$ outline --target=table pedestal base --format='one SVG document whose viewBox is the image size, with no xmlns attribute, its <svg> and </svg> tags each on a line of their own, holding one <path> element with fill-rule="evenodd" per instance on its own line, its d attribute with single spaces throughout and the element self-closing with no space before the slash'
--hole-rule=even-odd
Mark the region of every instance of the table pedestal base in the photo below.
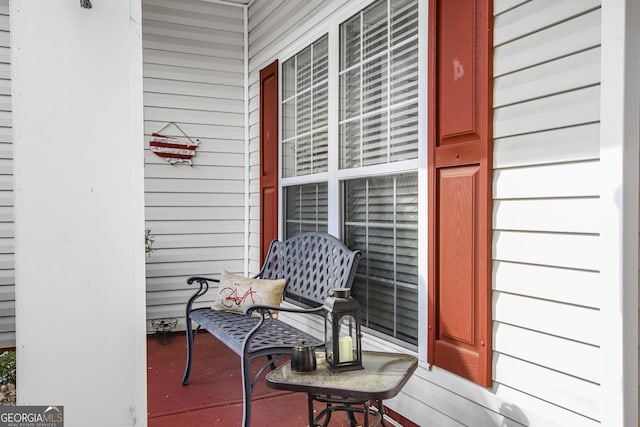
<svg viewBox="0 0 640 427">
<path fill-rule="evenodd" d="M 358 425 L 355 418 L 355 413 L 363 413 L 364 418 L 363 427 L 368 427 L 387 426 L 384 422 L 384 408 L 382 400 L 374 400 L 375 405 L 369 400 L 335 397 L 320 395 L 316 395 L 309 393 L 307 394 L 308 406 L 309 426 L 316 427 L 327 427 L 331 419 L 332 413 L 336 411 L 343 411 L 347 413 L 349 426 L 354 427 Z M 327 405 L 317 416 L 314 416 L 314 401 L 320 402 Z M 369 422 L 370 416 L 373 418 L 370 425 Z"/>
</svg>

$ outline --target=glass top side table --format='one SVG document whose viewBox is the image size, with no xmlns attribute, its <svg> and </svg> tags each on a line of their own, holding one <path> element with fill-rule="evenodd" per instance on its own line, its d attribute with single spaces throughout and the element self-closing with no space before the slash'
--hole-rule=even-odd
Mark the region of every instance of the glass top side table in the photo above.
<svg viewBox="0 0 640 427">
<path fill-rule="evenodd" d="M 327 426 L 333 411 L 347 411 L 352 422 L 354 421 L 353 413 L 361 411 L 364 415 L 364 427 L 369 426 L 368 419 L 370 413 L 375 414 L 375 418 L 371 426 L 385 425 L 383 419 L 384 411 L 382 401 L 396 396 L 409 379 L 417 367 L 417 359 L 413 356 L 404 354 L 362 351 L 364 369 L 360 370 L 336 373 L 332 372 L 321 363 L 314 372 L 301 373 L 293 372 L 289 362 L 283 365 L 267 374 L 266 379 L 268 386 L 275 389 L 308 393 L 309 426 Z M 313 411 L 313 401 L 326 403 L 327 407 L 314 418 Z M 372 406 L 371 401 L 377 402 L 377 410 Z"/>
</svg>

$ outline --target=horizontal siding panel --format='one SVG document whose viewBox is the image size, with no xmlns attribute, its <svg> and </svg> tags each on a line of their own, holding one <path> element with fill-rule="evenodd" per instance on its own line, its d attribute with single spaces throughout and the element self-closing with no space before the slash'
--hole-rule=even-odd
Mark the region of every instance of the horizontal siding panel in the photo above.
<svg viewBox="0 0 640 427">
<path fill-rule="evenodd" d="M 571 375 L 581 379 L 596 383 L 600 383 L 600 353 L 598 347 L 560 338 L 526 329 L 521 328 L 506 324 L 496 323 L 493 327 L 493 345 L 494 351 L 544 367 Z"/>
<path fill-rule="evenodd" d="M 10 46 L 10 34 L 7 28 L 0 28 L 0 46 L 5 48 L 9 48 Z"/>
<path fill-rule="evenodd" d="M 4 143 L 3 144 L 12 142 L 12 129 L 10 128 L 4 127 L 0 127 L 0 143 Z"/>
<path fill-rule="evenodd" d="M 600 340 L 600 316 L 598 310 L 549 301 L 509 294 L 501 292 L 493 292 L 493 317 L 494 321 L 532 330 L 540 333 L 553 335 L 560 338 L 564 338 L 595 346 Z M 563 355 L 556 355 L 559 359 Z"/>
<path fill-rule="evenodd" d="M 11 81 L 7 79 L 0 79 L 0 95 L 4 95 L 9 96 L 11 95 Z"/>
<path fill-rule="evenodd" d="M 161 249 L 196 248 L 213 248 L 242 247 L 244 243 L 244 239 L 242 235 L 238 233 L 200 234 L 172 235 L 165 235 L 159 236 L 154 244 L 154 248 Z"/>
<path fill-rule="evenodd" d="M 176 8 L 183 11 L 195 12 L 202 15 L 211 15 L 220 18 L 225 17 L 241 19 L 243 14 L 242 9 L 238 7 L 224 5 L 219 3 L 214 3 L 201 0 L 181 0 L 177 2 L 174 0 L 145 0 L 145 6 L 157 6 L 172 9 Z"/>
<path fill-rule="evenodd" d="M 13 222 L 14 220 L 14 211 L 12 206 L 0 206 L 0 221 L 5 222 Z"/>
<path fill-rule="evenodd" d="M 599 7 L 601 0 L 583 0 L 579 1 L 571 0 L 538 0 L 525 3 L 518 7 L 513 9 L 496 17 L 494 21 L 494 44 L 499 45 L 535 32 L 542 28 L 549 27 L 576 16 Z"/>
<path fill-rule="evenodd" d="M 493 219 L 494 229 L 505 230 L 559 232 L 584 233 L 598 233 L 600 228 L 600 218 L 599 211 L 600 201 L 596 198 L 575 198 L 573 199 L 500 200 L 494 202 L 493 211 Z"/>
<path fill-rule="evenodd" d="M 167 163 L 157 165 L 151 164 L 145 165 L 145 170 L 147 178 L 171 178 L 194 179 L 207 179 L 230 180 L 244 180 L 244 173 L 243 169 L 235 167 L 211 167 L 205 166 L 171 165 Z M 196 158 L 194 156 L 194 163 Z"/>
<path fill-rule="evenodd" d="M 514 73 L 494 79 L 493 103 L 494 108 L 506 105 L 524 101 L 597 84 L 600 82 L 600 47 L 584 51 Z"/>
<path fill-rule="evenodd" d="M 590 87 L 530 101 L 494 109 L 494 137 L 497 138 L 514 135 L 599 121 L 600 115 L 600 85 Z"/>
<path fill-rule="evenodd" d="M 170 277 L 190 275 L 205 276 L 209 276 L 219 274 L 223 269 L 241 271 L 243 268 L 241 259 L 235 260 L 225 260 L 207 261 L 188 261 L 177 263 L 148 263 L 146 266 L 146 273 L 147 277 Z"/>
<path fill-rule="evenodd" d="M 600 391 L 597 385 L 538 366 L 504 355 L 497 355 L 494 359 L 494 371 L 498 374 L 494 380 L 517 389 L 524 389 L 528 393 L 567 409 L 598 420 L 599 415 L 599 403 Z"/>
<path fill-rule="evenodd" d="M 15 275 L 13 267 L 13 265 L 12 264 L 9 268 L 1 269 L 0 270 L 0 285 L 14 285 L 15 283 Z"/>
<path fill-rule="evenodd" d="M 224 84 L 199 83 L 190 81 L 181 81 L 157 79 L 144 77 L 143 82 L 145 92 L 152 92 L 166 94 L 193 96 L 198 96 L 210 98 L 217 98 L 237 100 L 243 98 L 243 92 L 241 87 L 237 86 L 231 86 Z"/>
<path fill-rule="evenodd" d="M 165 50 L 175 52 L 180 52 L 188 54 L 205 55 L 218 58 L 224 58 L 238 60 L 242 60 L 243 56 L 243 51 L 242 47 L 235 47 L 235 50 L 229 50 L 229 45 L 225 45 L 220 43 L 215 43 L 203 41 L 197 41 L 161 35 L 151 35 L 147 34 L 143 41 L 143 48 L 158 50 Z"/>
<path fill-rule="evenodd" d="M 7 285 L 1 285 L 0 288 L 0 301 L 14 301 L 15 291 L 15 286 L 14 284 L 11 284 Z"/>
<path fill-rule="evenodd" d="M 11 331 L 13 332 L 8 332 L 0 333 L 0 349 L 6 349 L 15 348 L 15 344 L 16 340 L 15 332 Z"/>
<path fill-rule="evenodd" d="M 182 192 L 199 193 L 212 191 L 213 188 L 217 192 L 224 192 L 233 193 L 244 190 L 244 180 L 234 180 L 236 181 L 222 180 L 192 179 L 175 179 L 145 178 L 145 188 L 146 192 L 171 192 L 169 193 Z M 2 178 L 0 175 L 0 189 L 2 189 Z"/>
<path fill-rule="evenodd" d="M 499 76 L 568 55 L 600 45 L 600 10 L 595 10 L 533 34 L 495 48 L 493 52 L 493 58 L 494 76 Z"/>
<path fill-rule="evenodd" d="M 9 79 L 11 78 L 11 74 L 10 67 L 9 63 L 0 63 L 0 78 L 3 79 Z M 1 61 L 4 62 L 6 61 Z"/>
<path fill-rule="evenodd" d="M 222 98 L 184 95 L 167 94 L 161 93 L 147 93 L 145 96 L 145 105 L 148 107 L 160 107 L 170 109 L 181 109 L 191 111 L 190 110 L 244 114 L 244 103 L 242 99 L 235 100 Z"/>
<path fill-rule="evenodd" d="M 187 27 L 197 27 L 220 30 L 227 32 L 238 32 L 242 30 L 243 24 L 241 17 L 235 18 L 227 16 L 220 17 L 215 15 L 207 15 L 184 10 L 179 8 L 168 8 L 144 4 L 143 9 L 143 14 L 145 22 L 149 20 L 177 24 Z"/>
<path fill-rule="evenodd" d="M 233 51 L 243 51 L 243 34 L 240 32 L 234 32 L 219 30 L 210 28 L 187 26 L 166 22 L 144 19 L 142 27 L 143 35 L 143 42 L 151 36 L 162 36 L 180 39 L 191 40 L 194 42 L 208 42 L 229 45 L 228 50 Z M 171 50 L 166 48 L 160 50 Z"/>
<path fill-rule="evenodd" d="M 215 58 L 215 60 L 208 56 L 185 53 L 173 52 L 161 50 L 145 48 L 143 51 L 143 59 L 145 63 L 164 64 L 173 64 L 185 67 L 197 68 L 211 70 L 234 72 L 239 73 L 243 73 L 243 61 L 234 59 L 222 58 Z"/>
<path fill-rule="evenodd" d="M 0 238 L 0 254 L 13 254 L 14 252 L 14 239 L 12 238 Z"/>
<path fill-rule="evenodd" d="M 526 134 L 503 138 L 494 139 L 493 163 L 495 169 L 518 166 L 531 165 L 598 159 L 600 146 L 600 125 L 597 123 Z"/>
<path fill-rule="evenodd" d="M 435 418 L 427 417 L 423 414 L 418 414 L 418 419 L 429 421 L 419 424 L 426 427 L 435 426 L 495 426 L 506 425 L 516 427 L 524 425 L 508 419 L 499 413 L 478 405 L 474 402 L 443 387 L 439 384 L 425 379 L 420 375 L 414 374 L 402 390 L 403 396 L 410 396 L 428 408 L 429 412 L 434 414 Z M 433 370 L 441 371 L 438 367 L 433 367 Z"/>
<path fill-rule="evenodd" d="M 180 126 L 184 133 L 193 139 L 196 138 L 216 138 L 242 140 L 243 138 L 243 127 L 233 127 L 220 125 L 218 126 L 202 124 L 179 123 Z M 150 134 L 159 130 L 166 126 L 167 122 L 146 121 L 144 130 L 145 134 Z M 171 136 L 178 136 L 174 134 Z"/>
<path fill-rule="evenodd" d="M 177 65 L 155 64 L 143 63 L 143 74 L 145 78 L 165 80 L 170 80 L 188 82 L 216 84 L 225 87 L 233 86 L 238 87 L 242 90 L 243 81 L 242 76 L 234 72 L 216 71 L 197 69 Z M 147 94 L 145 92 L 145 104 Z M 195 96 L 201 96 L 196 93 Z"/>
<path fill-rule="evenodd" d="M 0 142 L 0 159 L 12 159 L 13 157 L 13 153 L 12 146 L 10 143 L 6 143 Z"/>
<path fill-rule="evenodd" d="M 14 235 L 14 226 L 12 222 L 0 222 L 0 237 L 2 238 L 13 237 Z"/>
<path fill-rule="evenodd" d="M 217 220 L 230 220 L 243 217 L 244 213 L 244 207 L 196 207 L 175 206 L 171 207 L 148 207 L 146 210 L 146 221 L 173 220 L 185 221 L 190 220 L 205 220 L 213 218 Z"/>
<path fill-rule="evenodd" d="M 562 164 L 498 170 L 494 172 L 493 195 L 495 199 L 568 197 L 588 197 L 597 195 L 599 186 L 599 162 L 595 161 Z"/>
<path fill-rule="evenodd" d="M 599 308 L 602 290 L 599 273 L 591 271 L 577 270 L 546 266 L 497 261 L 493 265 L 493 290 L 560 302 L 594 308 Z"/>
<path fill-rule="evenodd" d="M 494 11 L 494 15 L 498 15 L 507 11 L 515 7 L 517 7 L 531 0 L 494 0 L 493 11 Z"/>
<path fill-rule="evenodd" d="M 181 123 L 179 125 L 190 123 L 192 124 L 205 123 L 216 126 L 228 126 L 237 127 L 241 130 L 244 123 L 244 119 L 242 115 L 237 113 L 203 111 L 193 110 L 188 110 L 169 108 L 145 107 L 144 110 L 145 117 L 150 121 L 163 122 L 161 121 Z"/>
<path fill-rule="evenodd" d="M 147 292 L 146 299 L 147 306 L 160 305 L 167 305 L 171 304 L 180 305 L 184 305 L 194 293 L 194 291 L 190 289 L 185 290 L 179 289 L 179 290 Z M 215 298 L 216 294 L 216 289 L 211 289 L 204 299 L 206 300 L 208 297 Z"/>
<path fill-rule="evenodd" d="M 180 206 L 183 207 L 201 207 L 205 206 L 220 207 L 244 207 L 244 195 L 240 194 L 208 193 L 147 193 L 145 196 L 145 206 L 152 207 Z"/>
<path fill-rule="evenodd" d="M 513 411 L 523 411 L 519 408 L 526 408 L 527 425 L 532 426 L 557 427 L 602 427 L 600 422 L 560 407 L 550 402 L 545 401 L 502 384 L 498 384 L 494 386 L 496 396 L 506 403 L 503 405 Z"/>
<path fill-rule="evenodd" d="M 153 221 L 147 220 L 146 223 L 147 228 L 152 230 L 153 234 L 204 234 L 202 235 L 228 232 L 229 233 L 241 233 L 243 230 L 243 222 L 241 218 L 237 218 L 233 220 L 214 220 L 210 219 L 201 221 L 161 221 L 157 220 Z"/>
<path fill-rule="evenodd" d="M 13 312 L 8 315 L 4 315 L 0 316 L 0 336 L 7 332 L 10 333 L 15 332 L 15 328 L 16 324 L 15 319 L 15 315 Z M 15 347 L 15 343 L 11 345 Z"/>
<path fill-rule="evenodd" d="M 504 231 L 494 231 L 493 236 L 493 256 L 495 260 L 541 265 L 599 271 L 600 261 L 599 236 L 587 235 Z"/>
</svg>

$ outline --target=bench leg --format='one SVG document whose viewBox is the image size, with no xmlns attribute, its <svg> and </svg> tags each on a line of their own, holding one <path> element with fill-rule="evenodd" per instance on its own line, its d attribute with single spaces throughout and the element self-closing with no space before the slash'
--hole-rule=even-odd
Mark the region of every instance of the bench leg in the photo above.
<svg viewBox="0 0 640 427">
<path fill-rule="evenodd" d="M 185 371 L 183 377 L 182 381 L 182 385 L 187 385 L 189 381 L 190 371 L 191 373 L 192 358 L 194 339 L 194 331 L 192 330 L 191 323 L 190 319 L 187 319 L 186 335 L 187 341 L 187 350 Z"/>
<path fill-rule="evenodd" d="M 241 357 L 242 370 L 243 386 L 243 427 L 250 427 L 251 412 L 252 384 L 252 379 L 250 367 L 250 362 L 251 360 L 246 354 Z"/>
</svg>

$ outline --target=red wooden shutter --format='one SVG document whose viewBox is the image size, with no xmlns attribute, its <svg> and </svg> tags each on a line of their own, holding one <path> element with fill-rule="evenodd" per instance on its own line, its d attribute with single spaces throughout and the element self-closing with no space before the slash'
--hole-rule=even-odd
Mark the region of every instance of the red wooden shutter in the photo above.
<svg viewBox="0 0 640 427">
<path fill-rule="evenodd" d="M 485 386 L 491 386 L 491 178 L 492 174 L 491 113 L 491 58 L 492 0 L 429 0 L 429 310 L 429 339 L 428 356 L 431 363 Z"/>
<path fill-rule="evenodd" d="M 278 62 L 277 60 L 260 71 L 260 259 L 262 264 L 266 256 L 271 241 L 278 238 Z"/>
</svg>

